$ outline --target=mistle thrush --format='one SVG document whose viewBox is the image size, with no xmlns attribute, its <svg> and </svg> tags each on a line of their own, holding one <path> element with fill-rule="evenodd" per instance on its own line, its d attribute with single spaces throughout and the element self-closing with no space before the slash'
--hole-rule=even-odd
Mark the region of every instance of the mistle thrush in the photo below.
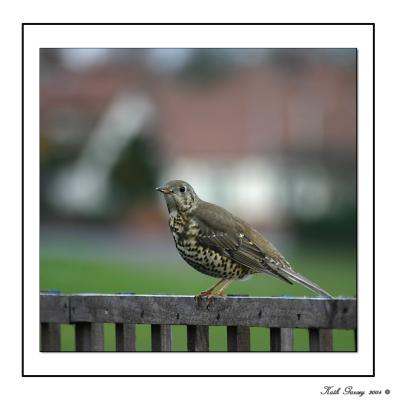
<svg viewBox="0 0 397 400">
<path fill-rule="evenodd" d="M 257 231 L 245 222 L 219 206 L 201 200 L 189 184 L 180 180 L 174 180 L 156 189 L 164 194 L 169 214 L 169 225 L 177 248 L 181 256 L 187 263 L 200 272 L 220 279 L 215 285 L 197 295 L 196 298 L 205 297 L 211 298 L 222 296 L 224 291 L 234 280 L 246 278 L 255 273 L 266 273 L 287 283 L 297 282 L 317 293 L 332 298 L 332 296 L 316 284 L 294 270 L 289 263 L 276 248 Z M 214 289 L 223 284 L 218 292 L 214 294 Z"/>
</svg>

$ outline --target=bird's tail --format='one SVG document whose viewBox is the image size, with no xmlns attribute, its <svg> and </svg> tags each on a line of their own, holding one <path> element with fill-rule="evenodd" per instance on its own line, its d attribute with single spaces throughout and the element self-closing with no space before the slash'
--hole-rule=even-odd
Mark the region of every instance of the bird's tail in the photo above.
<svg viewBox="0 0 397 400">
<path fill-rule="evenodd" d="M 291 269 L 285 269 L 284 271 L 283 269 L 283 274 L 285 273 L 289 279 L 290 279 L 300 284 L 301 284 L 316 293 L 321 294 L 328 298 L 333 298 L 333 296 L 327 292 L 315 283 L 311 281 L 307 278 L 295 271 Z"/>
</svg>

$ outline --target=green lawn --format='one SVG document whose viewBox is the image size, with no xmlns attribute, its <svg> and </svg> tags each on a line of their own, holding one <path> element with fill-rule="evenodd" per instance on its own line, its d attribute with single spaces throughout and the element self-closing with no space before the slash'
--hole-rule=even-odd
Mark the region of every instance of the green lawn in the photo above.
<svg viewBox="0 0 397 400">
<path fill-rule="evenodd" d="M 200 274 L 188 266 L 181 260 L 169 265 L 150 262 L 116 262 L 112 263 L 93 259 L 85 260 L 72 252 L 67 257 L 41 250 L 40 290 L 56 289 L 66 293 L 92 292 L 101 293 L 133 292 L 140 294 L 195 294 L 211 285 L 215 279 Z M 336 296 L 355 296 L 355 251 L 341 248 L 323 249 L 306 247 L 287 256 L 297 270 Z M 311 292 L 298 285 L 289 285 L 265 275 L 257 275 L 246 281 L 234 283 L 228 290 L 228 294 L 241 294 L 259 296 L 313 296 Z M 269 350 L 269 330 L 264 328 L 251 328 L 251 350 L 258 351 Z M 226 351 L 226 327 L 210 327 L 210 351 Z M 353 331 L 334 331 L 334 349 L 338 351 L 353 351 Z M 145 325 L 137 325 L 137 351 L 150 351 L 150 327 Z M 186 328 L 182 326 L 173 326 L 173 350 L 186 351 Z M 62 330 L 62 351 L 74 351 L 73 326 L 63 325 Z M 295 350 L 308 351 L 308 334 L 306 330 L 295 329 Z M 105 351 L 115 351 L 114 324 L 105 324 Z"/>
</svg>

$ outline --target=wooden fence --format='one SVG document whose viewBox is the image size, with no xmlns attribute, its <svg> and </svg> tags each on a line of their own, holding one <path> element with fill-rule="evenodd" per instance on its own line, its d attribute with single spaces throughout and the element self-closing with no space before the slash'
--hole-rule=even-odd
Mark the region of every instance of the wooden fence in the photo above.
<svg viewBox="0 0 397 400">
<path fill-rule="evenodd" d="M 104 345 L 103 323 L 115 323 L 116 351 L 135 351 L 135 324 L 150 324 L 152 351 L 172 351 L 171 325 L 187 325 L 187 351 L 209 351 L 209 326 L 227 326 L 227 351 L 250 351 L 250 327 L 263 327 L 270 328 L 270 351 L 293 351 L 293 328 L 304 328 L 309 330 L 309 351 L 333 351 L 333 329 L 349 329 L 355 332 L 355 350 L 356 346 L 357 330 L 356 299 L 348 298 L 326 299 L 322 298 L 256 297 L 233 296 L 217 299 L 208 307 L 205 299 L 197 305 L 192 296 L 163 295 L 105 294 L 62 294 L 40 293 L 41 351 L 60 351 L 60 324 L 75 324 L 76 351 L 103 351 Z"/>
</svg>

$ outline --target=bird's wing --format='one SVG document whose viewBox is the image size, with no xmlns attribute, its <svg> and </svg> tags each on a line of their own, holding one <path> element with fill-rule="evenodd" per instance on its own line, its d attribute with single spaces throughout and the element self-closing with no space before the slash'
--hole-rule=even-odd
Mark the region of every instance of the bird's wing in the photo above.
<svg viewBox="0 0 397 400">
<path fill-rule="evenodd" d="M 329 298 L 333 297 L 318 285 L 294 270 L 288 262 L 275 247 L 254 229 L 247 224 L 219 206 L 214 205 L 209 203 L 205 203 L 205 207 L 198 207 L 195 211 L 195 216 L 199 222 L 201 233 L 199 233 L 199 239 L 200 243 L 228 256 L 234 261 L 246 267 L 254 272 L 264 272 L 292 284 L 292 281 L 299 283 L 313 291 Z"/>
<path fill-rule="evenodd" d="M 246 224 L 222 208 L 209 203 L 205 203 L 205 207 L 197 207 L 194 216 L 198 221 L 200 226 L 199 241 L 202 245 L 209 247 L 229 257 L 234 261 L 246 267 L 254 272 L 264 272 L 281 279 L 289 283 L 293 283 L 282 273 L 285 268 L 291 268 L 288 263 L 271 243 L 265 240 L 259 233 L 255 231 Z"/>
</svg>

